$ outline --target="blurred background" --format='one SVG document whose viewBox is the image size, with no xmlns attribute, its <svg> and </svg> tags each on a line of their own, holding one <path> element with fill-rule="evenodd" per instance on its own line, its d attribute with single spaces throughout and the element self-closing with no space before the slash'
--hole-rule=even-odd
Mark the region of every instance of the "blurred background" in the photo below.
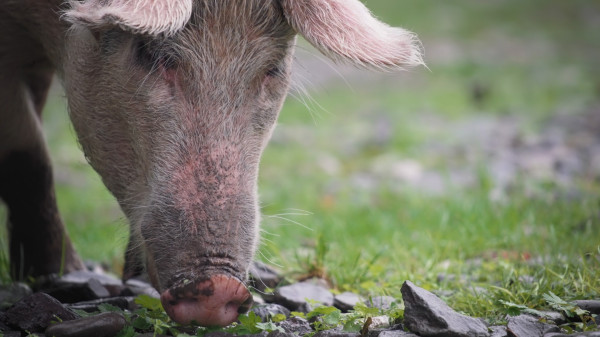
<svg viewBox="0 0 600 337">
<path fill-rule="evenodd" d="M 595 263 L 583 273 L 587 281 L 573 290 L 563 285 L 564 295 L 573 297 L 599 294 L 598 248 L 600 243 L 600 2 L 591 0 L 462 0 L 458 1 L 369 0 L 364 2 L 382 21 L 416 32 L 422 41 L 428 68 L 416 68 L 400 73 L 377 73 L 331 63 L 301 39 L 298 43 L 293 88 L 287 100 L 271 142 L 263 156 L 259 186 L 262 212 L 262 242 L 257 258 L 284 271 L 290 278 L 325 277 L 339 290 L 356 290 L 366 294 L 380 293 L 399 294 L 400 283 L 408 278 L 430 288 L 454 287 L 465 278 L 481 284 L 503 284 L 515 266 L 526 265 L 530 274 L 556 266 L 553 270 L 568 275 L 586 261 Z M 127 238 L 126 220 L 79 150 L 70 126 L 61 89 L 55 84 L 43 118 L 54 165 L 59 205 L 78 252 L 86 259 L 100 261 L 119 274 Z"/>
</svg>

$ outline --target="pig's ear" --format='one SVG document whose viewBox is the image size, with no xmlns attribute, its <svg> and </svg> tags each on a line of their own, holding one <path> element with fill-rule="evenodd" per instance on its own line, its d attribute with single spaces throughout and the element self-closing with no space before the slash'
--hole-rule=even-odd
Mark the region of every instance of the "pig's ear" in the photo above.
<svg viewBox="0 0 600 337">
<path fill-rule="evenodd" d="M 86 0 L 82 2 L 70 0 L 71 8 L 65 12 L 65 17 L 68 21 L 85 25 L 94 28 L 101 28 L 117 25 L 124 29 L 138 33 L 154 35 L 161 34 L 170 35 L 183 28 L 190 18 L 192 11 L 192 0 Z"/>
<path fill-rule="evenodd" d="M 335 61 L 348 61 L 358 66 L 386 70 L 392 70 L 424 64 L 422 56 L 421 45 L 415 34 L 401 28 L 391 27 L 373 17 L 369 10 L 359 0 L 281 0 L 282 6 L 287 19 L 293 28 L 324 54 Z"/>
</svg>

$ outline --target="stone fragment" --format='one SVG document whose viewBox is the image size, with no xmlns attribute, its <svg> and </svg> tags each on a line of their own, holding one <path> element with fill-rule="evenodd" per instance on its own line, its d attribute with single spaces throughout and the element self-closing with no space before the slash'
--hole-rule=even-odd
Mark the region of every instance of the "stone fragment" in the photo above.
<svg viewBox="0 0 600 337">
<path fill-rule="evenodd" d="M 378 309 L 383 310 L 388 310 L 392 307 L 393 303 L 397 302 L 397 301 L 394 297 L 388 296 L 375 296 L 363 302 L 369 307 L 378 308 Z"/>
<path fill-rule="evenodd" d="M 16 303 L 5 312 L 5 323 L 10 326 L 26 331 L 35 332 L 43 332 L 51 322 L 59 320 L 64 321 L 72 320 L 80 317 L 66 308 L 58 301 L 54 298 L 44 293 L 36 293 L 27 297 Z"/>
<path fill-rule="evenodd" d="M 552 332 L 559 332 L 560 330 L 557 326 L 544 323 L 540 321 L 536 318 L 532 316 L 528 315 L 518 315 L 520 316 L 509 317 L 507 325 L 508 337 L 542 337 L 546 334 Z"/>
<path fill-rule="evenodd" d="M 334 296 L 334 306 L 339 309 L 343 312 L 347 312 L 353 309 L 355 305 L 360 302 L 364 301 L 360 295 L 350 292 L 344 292 Z"/>
<path fill-rule="evenodd" d="M 577 300 L 573 302 L 579 307 L 584 310 L 588 311 L 592 314 L 600 315 L 600 300 Z"/>
<path fill-rule="evenodd" d="M 250 285 L 256 289 L 260 292 L 264 292 L 266 288 L 271 288 L 273 289 L 277 287 L 284 278 L 274 269 L 259 261 L 254 261 L 250 267 L 249 272 L 249 277 Z"/>
<path fill-rule="evenodd" d="M 105 273 L 95 272 L 82 270 L 80 271 L 75 271 L 67 274 L 60 278 L 59 282 L 63 283 L 74 284 L 81 283 L 81 284 L 89 282 L 92 279 L 94 279 L 100 283 L 103 287 L 107 289 L 110 295 L 108 296 L 118 296 L 125 287 L 122 281 L 115 277 Z"/>
<path fill-rule="evenodd" d="M 9 307 L 23 298 L 31 295 L 32 291 L 30 287 L 24 283 L 19 282 L 0 287 L 0 310 L 3 310 Z"/>
<path fill-rule="evenodd" d="M 258 316 L 264 321 L 270 320 L 274 316 L 278 314 L 282 314 L 286 316 L 286 319 L 290 314 L 290 310 L 283 306 L 275 303 L 271 303 L 269 304 L 263 304 L 254 306 L 251 310 L 253 312 Z"/>
<path fill-rule="evenodd" d="M 299 311 L 308 312 L 311 310 L 309 301 L 313 301 L 326 306 L 331 306 L 334 302 L 333 294 L 326 288 L 321 285 L 317 284 L 313 281 L 306 281 L 278 288 L 275 293 L 275 302 L 284 306 L 293 311 Z"/>
<path fill-rule="evenodd" d="M 299 336 L 303 336 L 313 331 L 313 330 L 310 324 L 306 319 L 299 317 L 292 317 L 284 321 L 277 323 L 278 326 L 282 328 L 286 332 L 295 334 Z"/>
<path fill-rule="evenodd" d="M 133 309 L 134 305 L 134 297 L 116 297 L 104 298 L 96 300 L 79 302 L 65 305 L 70 309 L 82 310 L 88 312 L 93 312 L 100 311 L 99 306 L 103 304 L 108 304 L 114 306 L 123 310 L 129 309 L 129 310 Z"/>
<path fill-rule="evenodd" d="M 416 286 L 411 281 L 406 281 L 401 288 L 405 306 L 404 318 L 404 322 L 409 330 L 423 336 L 472 337 L 486 337 L 490 335 L 484 323 L 478 319 L 459 314 L 452 309 L 443 301 L 433 294 L 423 289 Z"/>
<path fill-rule="evenodd" d="M 91 336 L 98 337 L 113 337 L 126 326 L 126 321 L 124 317 L 118 313 L 108 312 L 107 312 L 96 315 L 69 321 L 65 321 L 51 325 L 46 329 L 45 333 L 47 336 L 60 337 L 87 337 Z"/>
</svg>

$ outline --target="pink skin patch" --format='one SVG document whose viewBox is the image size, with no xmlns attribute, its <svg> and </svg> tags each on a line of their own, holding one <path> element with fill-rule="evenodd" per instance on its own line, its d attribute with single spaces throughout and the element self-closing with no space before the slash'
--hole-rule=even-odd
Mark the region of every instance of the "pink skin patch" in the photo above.
<svg viewBox="0 0 600 337">
<path fill-rule="evenodd" d="M 222 275 L 215 275 L 209 280 L 197 283 L 191 283 L 187 286 L 173 290 L 167 290 L 161 294 L 161 301 L 166 312 L 177 323 L 186 325 L 193 323 L 205 326 L 226 326 L 237 320 L 238 315 L 247 311 L 250 307 L 252 303 L 252 297 L 246 288 L 239 280 Z"/>
</svg>

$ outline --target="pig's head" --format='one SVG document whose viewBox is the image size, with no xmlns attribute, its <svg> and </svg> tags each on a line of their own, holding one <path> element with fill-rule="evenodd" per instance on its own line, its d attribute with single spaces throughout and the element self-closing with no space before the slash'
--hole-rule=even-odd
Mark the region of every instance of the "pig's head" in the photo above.
<svg viewBox="0 0 600 337">
<path fill-rule="evenodd" d="M 288 88 L 295 35 L 299 33 L 333 60 L 348 60 L 356 65 L 384 69 L 422 64 L 418 43 L 412 34 L 402 29 L 390 27 L 376 20 L 359 0 L 87 0 L 82 2 L 73 1 L 64 18 L 73 23 L 67 37 L 67 54 L 63 68 L 72 121 L 87 158 L 119 202 L 132 225 L 129 252 L 125 275 L 143 267 L 159 291 L 164 307 L 173 320 L 182 323 L 196 322 L 203 325 L 227 325 L 250 306 L 251 296 L 243 284 L 257 244 L 258 230 L 257 174 L 260 156 L 270 136 Z"/>
</svg>

